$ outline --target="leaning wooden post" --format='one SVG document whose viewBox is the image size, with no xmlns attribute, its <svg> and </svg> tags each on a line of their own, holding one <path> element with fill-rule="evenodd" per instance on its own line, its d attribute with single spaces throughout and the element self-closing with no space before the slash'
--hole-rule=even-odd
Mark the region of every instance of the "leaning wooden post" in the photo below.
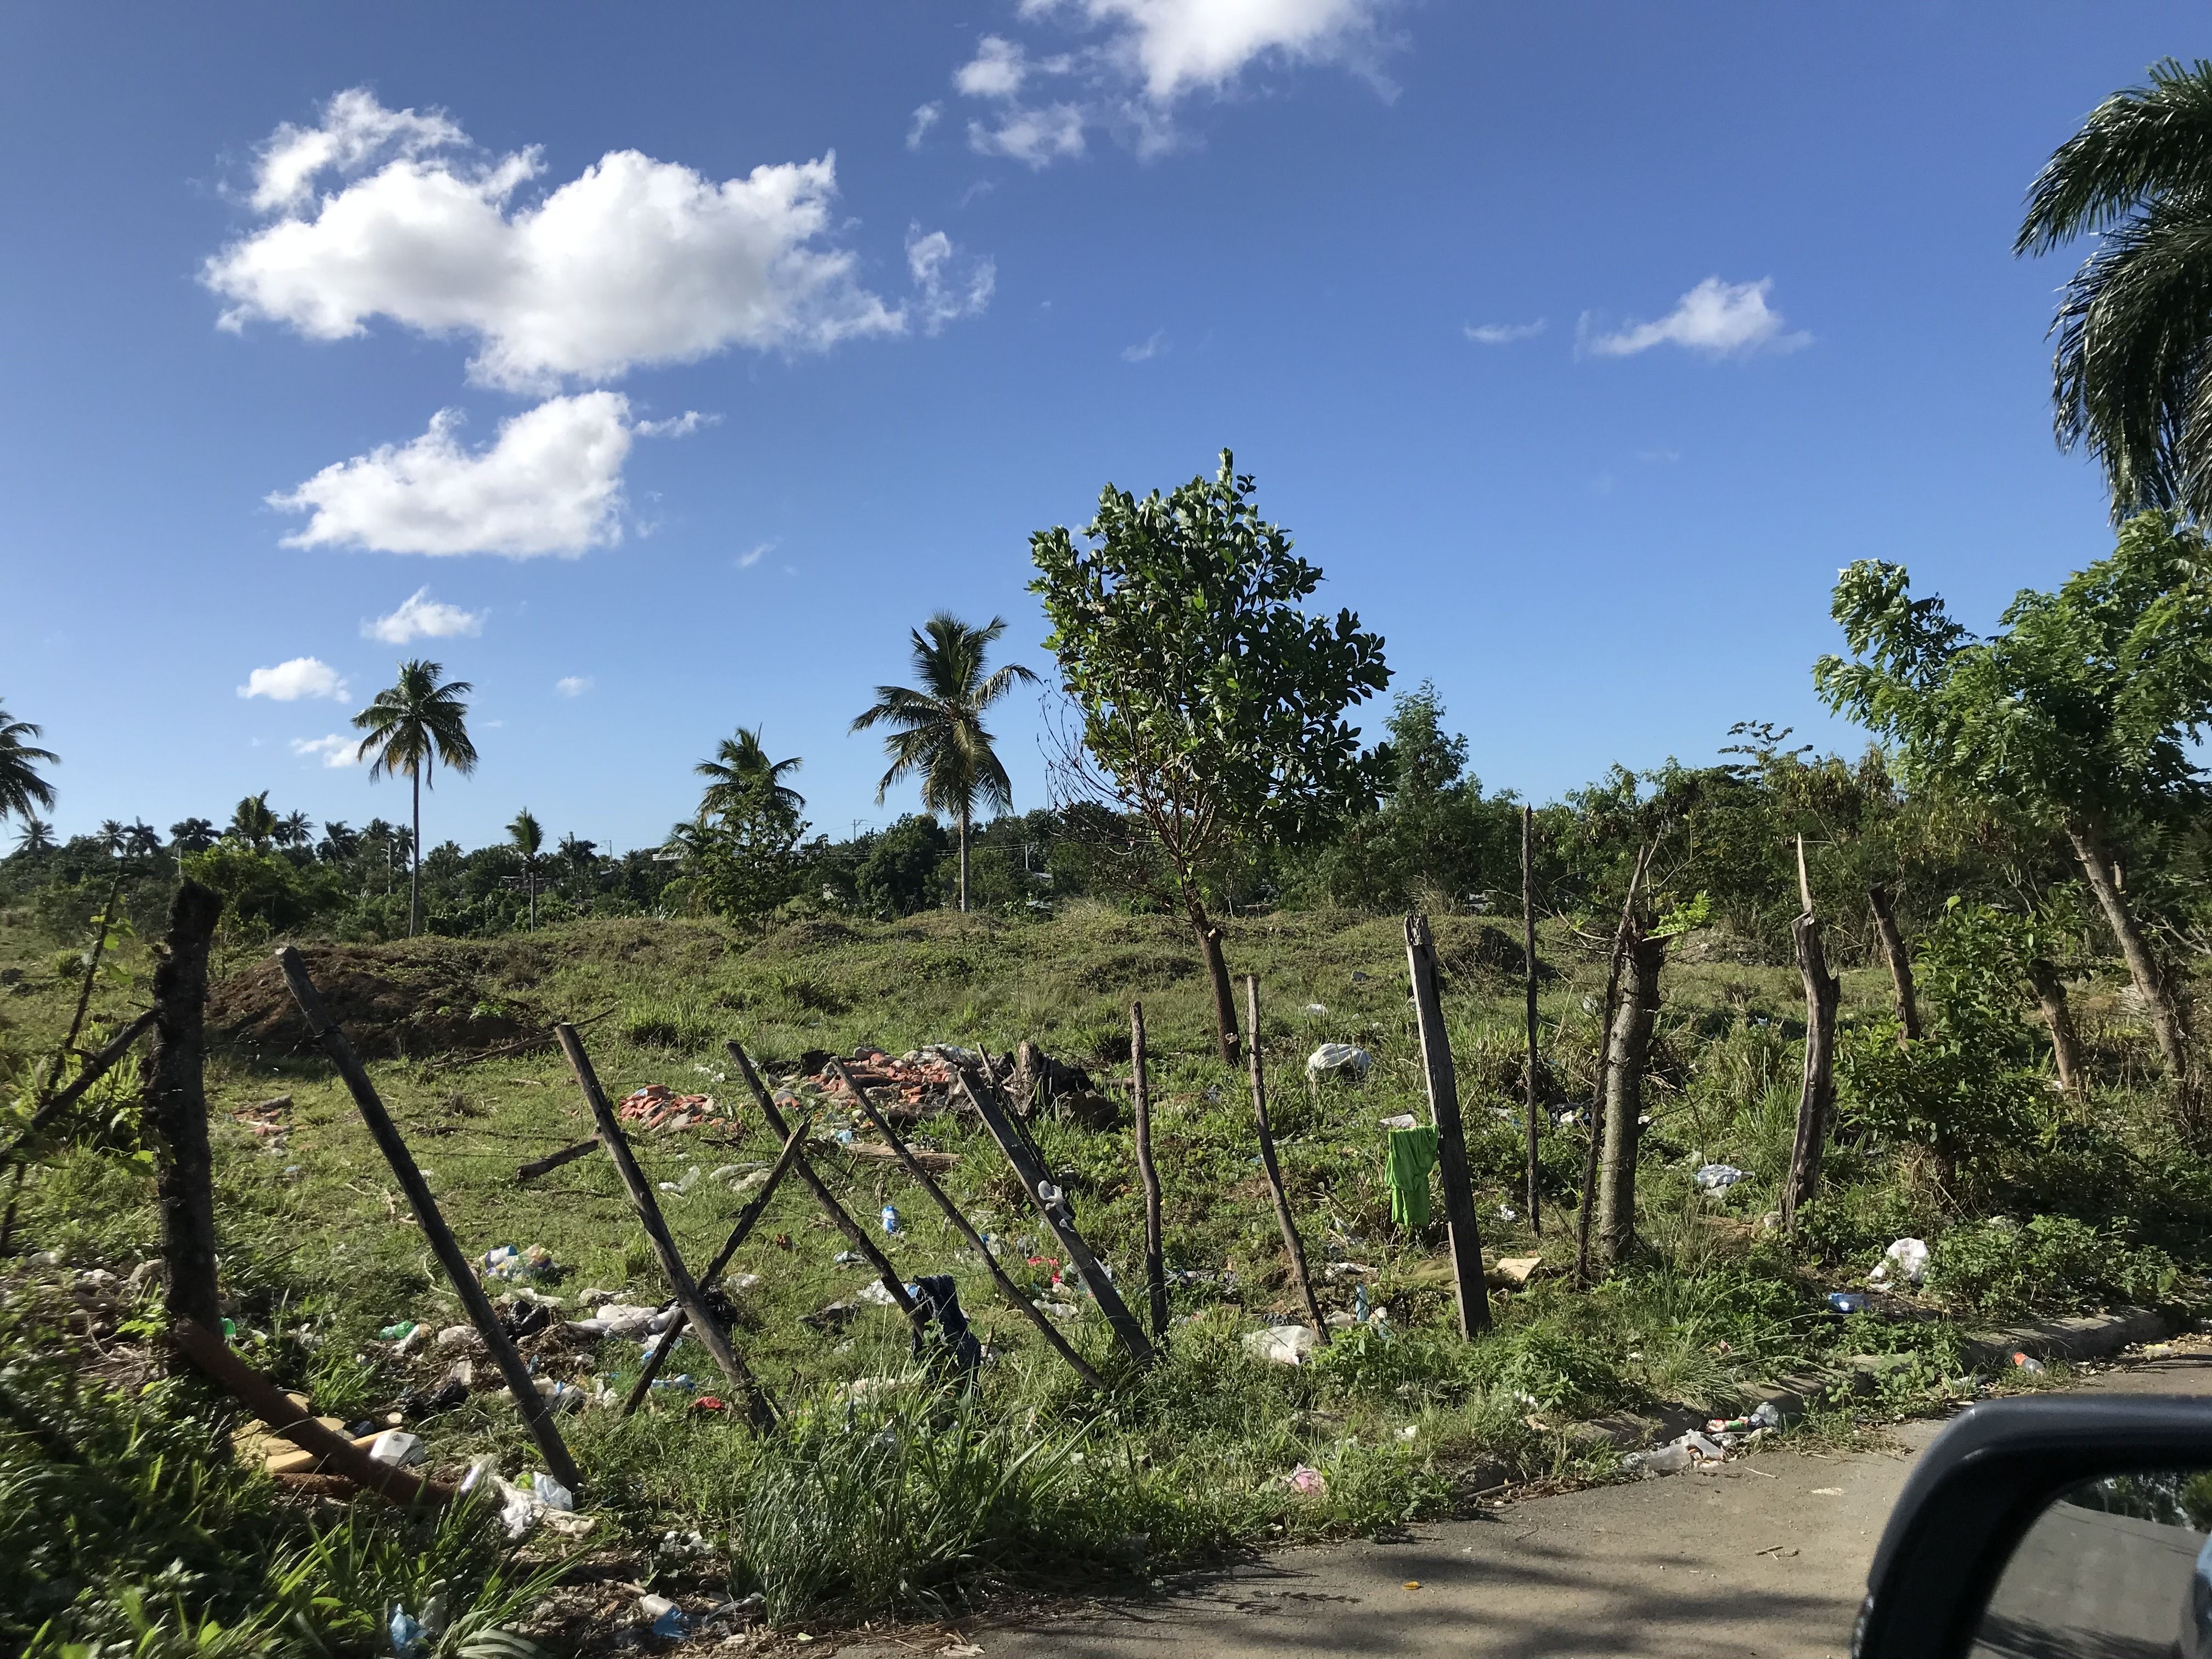
<svg viewBox="0 0 2212 1659">
<path fill-rule="evenodd" d="M 810 1124 L 804 1119 L 786 1139 L 783 1149 L 764 1182 L 740 1212 L 729 1237 L 696 1280 L 702 1288 L 711 1290 L 761 1218 L 781 1182 L 800 1154 Z M 621 1409 L 620 1415 L 628 1418 L 639 1407 L 687 1324 L 689 1315 L 679 1307 L 666 1330 L 647 1359 Z"/>
<path fill-rule="evenodd" d="M 1887 890 L 1882 884 L 1875 884 L 1869 887 L 1869 906 L 1875 920 L 1877 933 L 1893 981 L 1894 1001 L 1902 1037 L 1907 1041 L 1918 1039 L 1921 1030 L 1912 969 Z M 1805 893 L 1807 911 L 1811 909 L 1808 891 Z"/>
<path fill-rule="evenodd" d="M 872 1126 L 881 1134 L 910 1177 L 933 1199 L 976 1254 L 1003 1297 L 1029 1318 L 1047 1341 L 1090 1388 L 1103 1393 L 1107 1388 L 1102 1376 L 1066 1340 L 1038 1308 L 1015 1285 L 964 1214 L 915 1158 L 900 1136 L 865 1094 L 847 1077 L 840 1063 L 832 1060 L 830 1068 L 854 1096 Z"/>
<path fill-rule="evenodd" d="M 1250 1091 L 1263 1170 L 1269 1186 L 1291 1279 L 1306 1307 L 1318 1343 L 1329 1344 L 1330 1334 L 1311 1285 L 1305 1256 L 1283 1180 L 1267 1108 L 1259 1011 L 1257 975 L 1246 975 L 1246 1045 Z"/>
<path fill-rule="evenodd" d="M 1623 955 L 1638 892 L 1656 842 L 1639 849 L 1619 923 L 1612 941 L 1606 990 L 1600 1012 L 1600 1033 L 1595 1079 L 1589 1114 L 1589 1136 L 1577 1212 L 1576 1276 L 1577 1285 L 1587 1286 L 1590 1283 L 1592 1219 L 1596 1203 L 1603 1129 L 1605 1090 Z"/>
<path fill-rule="evenodd" d="M 308 1025 L 343 1080 L 372 1137 L 388 1162 L 412 1206 L 417 1222 L 501 1374 L 554 1478 L 573 1490 L 580 1486 L 580 1475 L 526 1364 L 505 1332 L 473 1268 L 443 1219 L 424 1179 L 347 1038 L 330 1015 L 295 949 L 287 945 L 276 952 L 276 963 Z"/>
<path fill-rule="evenodd" d="M 1042 1162 L 1024 1142 L 997 1102 L 978 1089 L 964 1067 L 954 1067 L 963 1092 L 1022 1182 L 1037 1211 L 1104 1316 L 1117 1340 L 1139 1369 L 1150 1366 L 1155 1358 L 1151 1344 L 1073 1222 L 1062 1198 L 1051 1182 Z"/>
<path fill-rule="evenodd" d="M 828 1217 L 874 1272 L 894 1304 L 908 1319 L 918 1338 L 929 1317 L 907 1289 L 906 1281 L 865 1230 L 836 1200 L 802 1150 L 793 1166 Z M 792 1132 L 740 1043 L 732 1039 L 725 1044 L 769 1128 L 788 1142 Z"/>
<path fill-rule="evenodd" d="M 1437 988 L 1433 939 L 1426 916 L 1416 915 L 1407 918 L 1405 931 L 1427 1093 L 1437 1138 L 1438 1167 L 1443 1194 L 1449 1242 L 1453 1258 L 1459 1316 L 1463 1337 L 1470 1340 L 1490 1327 L 1491 1318 L 1454 1068 Z"/>
<path fill-rule="evenodd" d="M 1133 1002 L 1131 1011 L 1133 1120 L 1136 1157 L 1145 1197 L 1145 1255 L 1147 1297 L 1152 1340 L 1157 1344 L 1165 1344 L 1169 1325 L 1169 1310 L 1164 1261 L 1163 1212 L 1161 1186 L 1152 1156 L 1146 1030 L 1141 1002 Z"/>
<path fill-rule="evenodd" d="M 1526 1152 L 1526 1203 L 1531 1234 L 1540 1235 L 1539 1057 L 1539 1009 L 1533 883 L 1533 807 L 1523 805 L 1522 850 L 1524 939 L 1526 1049 L 1524 1072 L 1527 1141 Z"/>
<path fill-rule="evenodd" d="M 1784 1229 L 1794 1231 L 1799 1212 L 1814 1200 L 1834 1097 L 1833 1052 L 1839 984 L 1826 964 L 1820 926 L 1814 912 L 1802 836 L 1798 837 L 1796 852 L 1802 910 L 1791 927 L 1805 991 L 1807 1033 L 1803 1080 L 1789 1173 L 1781 1200 Z"/>
<path fill-rule="evenodd" d="M 556 1025 L 555 1032 L 598 1125 L 600 1140 L 608 1152 L 679 1306 L 696 1336 L 730 1383 L 745 1397 L 750 1419 L 764 1431 L 776 1422 L 775 1409 L 708 1308 L 676 1245 L 644 1176 L 573 1026 L 564 1023 Z M 672 1346 L 672 1333 L 665 1335 L 661 1346 Z"/>
<path fill-rule="evenodd" d="M 168 1275 L 166 1304 L 173 1318 L 192 1320 L 212 1330 L 221 1330 L 207 1103 L 204 1083 L 204 1014 L 210 947 L 223 901 L 209 888 L 187 878 L 173 901 L 167 945 L 155 972 L 155 1030 L 148 1071 L 147 1115 L 159 1152 L 157 1188 Z"/>
</svg>

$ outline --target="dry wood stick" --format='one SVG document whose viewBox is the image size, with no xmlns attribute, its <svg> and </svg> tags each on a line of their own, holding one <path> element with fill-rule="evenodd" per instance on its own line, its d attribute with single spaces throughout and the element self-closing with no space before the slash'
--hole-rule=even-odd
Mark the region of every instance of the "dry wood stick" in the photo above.
<svg viewBox="0 0 2212 1659">
<path fill-rule="evenodd" d="M 979 1256 L 994 1284 L 1008 1302 L 1029 1318 L 1048 1343 L 1089 1387 L 1103 1393 L 1105 1382 L 1007 1276 L 992 1252 L 957 1205 L 914 1157 L 897 1133 L 864 1093 L 847 1076 L 841 1063 L 833 1060 L 829 1066 L 860 1103 L 860 1108 L 911 1176 L 937 1204 Z"/>
<path fill-rule="evenodd" d="M 404 1505 L 421 1502 L 434 1506 L 446 1503 L 451 1493 L 405 1469 L 380 1462 L 349 1439 L 323 1425 L 298 1407 L 276 1384 L 242 1361 L 217 1334 L 188 1317 L 173 1322 L 170 1339 L 183 1355 L 258 1416 L 272 1432 L 323 1459 L 356 1483 Z"/>
<path fill-rule="evenodd" d="M 583 1157 L 598 1148 L 600 1138 L 595 1135 L 540 1158 L 520 1165 L 516 1175 L 517 1184 L 521 1184 Z"/>
<path fill-rule="evenodd" d="M 502 1327 L 473 1268 L 445 1223 L 423 1177 L 347 1038 L 331 1016 L 310 978 L 297 951 L 288 945 L 277 951 L 276 962 L 311 1030 L 337 1068 L 365 1123 L 411 1204 L 417 1221 L 508 1389 L 553 1477 L 573 1491 L 581 1485 L 580 1475 L 527 1365 Z"/>
<path fill-rule="evenodd" d="M 785 1140 L 783 1149 L 763 1184 L 744 1207 L 725 1243 L 697 1279 L 702 1286 L 711 1290 L 757 1223 L 782 1181 L 799 1156 L 811 1123 L 802 1115 L 801 1121 Z M 620 1412 L 623 1418 L 634 1413 L 645 1397 L 685 1326 L 689 1316 L 679 1307 L 672 1322 L 646 1361 Z"/>
<path fill-rule="evenodd" d="M 927 1324 L 928 1316 L 907 1289 L 903 1278 L 866 1231 L 840 1204 L 802 1151 L 793 1164 L 799 1176 L 807 1184 L 821 1207 L 855 1249 L 867 1261 L 900 1311 L 906 1316 L 918 1335 Z M 724 1045 L 738 1068 L 766 1123 L 779 1137 L 790 1138 L 787 1122 L 740 1044 L 732 1039 Z"/>
<path fill-rule="evenodd" d="M 1310 1283 L 1303 1244 L 1294 1220 L 1282 1176 L 1267 1113 L 1261 1052 L 1257 975 L 1246 975 L 1246 1043 L 1249 1086 L 1262 1164 L 1269 1187 L 1292 1281 L 1305 1305 L 1318 1343 L 1327 1346 L 1331 1337 Z"/>
<path fill-rule="evenodd" d="M 1540 1237 L 1540 1206 L 1539 1146 L 1539 1023 L 1537 966 L 1533 884 L 1533 807 L 1523 805 L 1522 851 L 1524 934 L 1526 1052 L 1524 1083 L 1527 1137 L 1526 1205 L 1532 1234 Z"/>
<path fill-rule="evenodd" d="M 746 1400 L 748 1416 L 763 1432 L 775 1426 L 777 1411 L 706 1305 L 682 1258 L 653 1196 L 573 1025 L 556 1024 L 555 1032 L 598 1124 L 600 1134 L 683 1313 L 722 1374 Z"/>
<path fill-rule="evenodd" d="M 1491 1319 L 1455 1071 L 1437 988 L 1434 944 L 1426 916 L 1416 915 L 1407 918 L 1405 932 L 1427 1094 L 1437 1136 L 1438 1171 L 1443 1193 L 1449 1246 L 1453 1258 L 1457 1305 L 1462 1336 L 1470 1340 L 1490 1327 Z"/>
<path fill-rule="evenodd" d="M 1169 1329 L 1169 1310 L 1164 1263 L 1163 1212 L 1161 1186 L 1152 1156 L 1146 1029 L 1141 1002 L 1133 1002 L 1131 1009 L 1133 1115 L 1136 1157 L 1145 1195 L 1145 1242 L 1146 1290 L 1153 1342 L 1164 1345 Z"/>
<path fill-rule="evenodd" d="M 137 1039 L 155 1024 L 160 1011 L 149 1008 L 137 1017 L 98 1050 L 87 1056 L 83 1070 L 64 1088 L 52 1096 L 37 1109 L 17 1138 L 0 1155 L 0 1165 L 10 1161 L 34 1138 L 77 1100 L 126 1054 Z"/>
<path fill-rule="evenodd" d="M 962 1089 L 1023 1183 L 1035 1206 L 1106 1318 L 1117 1340 L 1140 1370 L 1155 1359 L 1151 1344 L 1078 1229 L 1062 1199 L 1046 1199 L 1049 1180 L 1042 1163 L 1031 1156 L 998 1103 L 978 1090 L 964 1067 L 955 1067 Z"/>
<path fill-rule="evenodd" d="M 1619 923 L 1612 940 L 1606 991 L 1600 1012 L 1601 1026 L 1596 1073 L 1588 1123 L 1589 1137 L 1577 1213 L 1576 1277 L 1578 1286 L 1589 1283 L 1592 1215 L 1595 1205 L 1603 1128 L 1604 1098 L 1622 958 L 1637 895 L 1656 846 L 1656 841 L 1639 850 Z"/>
<path fill-rule="evenodd" d="M 1792 923 L 1792 933 L 1806 997 L 1807 1028 L 1804 1072 L 1790 1162 L 1782 1196 L 1782 1215 L 1784 1230 L 1794 1231 L 1799 1212 L 1814 1198 L 1834 1097 L 1833 1050 L 1839 983 L 1826 965 L 1820 924 L 1814 914 L 1802 835 L 1796 841 L 1796 861 L 1803 911 Z"/>
</svg>

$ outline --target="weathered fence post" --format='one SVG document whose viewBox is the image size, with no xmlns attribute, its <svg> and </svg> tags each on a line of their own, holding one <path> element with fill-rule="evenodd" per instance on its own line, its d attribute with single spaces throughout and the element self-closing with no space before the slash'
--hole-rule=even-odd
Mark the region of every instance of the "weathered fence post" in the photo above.
<svg viewBox="0 0 2212 1659">
<path fill-rule="evenodd" d="M 1918 1039 L 1921 1030 L 1912 968 L 1887 888 L 1879 883 L 1869 886 L 1869 899 L 1881 945 L 1893 980 L 1894 1003 L 1903 1036 L 1907 1041 Z M 1805 896 L 1808 913 L 1811 908 L 1808 891 Z"/>
<path fill-rule="evenodd" d="M 555 1479 L 573 1490 L 580 1485 L 580 1475 L 528 1367 L 504 1329 L 471 1263 L 447 1228 L 422 1176 L 356 1055 L 319 997 L 296 950 L 286 945 L 276 953 L 277 964 L 307 1024 L 343 1080 L 369 1133 L 387 1161 L 414 1210 L 416 1218 L 501 1376 Z"/>
<path fill-rule="evenodd" d="M 1306 1307 L 1319 1344 L 1327 1345 L 1331 1337 L 1311 1285 L 1305 1255 L 1283 1181 L 1267 1108 L 1258 1000 L 1258 975 L 1245 977 L 1247 997 L 1246 1041 L 1249 1086 L 1263 1170 L 1269 1186 L 1292 1283 Z"/>
<path fill-rule="evenodd" d="M 556 1034 L 598 1126 L 601 1142 L 607 1150 L 681 1310 L 696 1334 L 726 1377 L 746 1399 L 750 1419 L 763 1431 L 774 1427 L 778 1413 L 704 1302 L 700 1289 L 689 1273 L 643 1174 L 574 1028 L 564 1023 L 556 1026 Z M 672 1346 L 673 1333 L 665 1334 L 661 1346 Z"/>
<path fill-rule="evenodd" d="M 1527 1142 L 1526 1205 L 1531 1234 L 1540 1236 L 1539 1054 L 1539 1012 L 1533 869 L 1533 808 L 1524 804 L 1522 827 L 1522 853 L 1524 939 L 1526 1051 L 1524 1077 Z"/>
<path fill-rule="evenodd" d="M 1595 1077 L 1588 1118 L 1588 1140 L 1577 1211 L 1576 1276 L 1577 1285 L 1585 1287 L 1591 1282 L 1592 1221 L 1597 1205 L 1598 1183 L 1603 1141 L 1606 1085 L 1622 959 L 1638 892 L 1656 847 L 1656 842 L 1639 849 L 1619 923 L 1611 942 L 1606 990 L 1600 1011 L 1600 1031 Z"/>
<path fill-rule="evenodd" d="M 1814 912 L 1802 836 L 1796 848 L 1802 910 L 1791 927 L 1805 992 L 1807 1033 L 1803 1082 L 1789 1172 L 1781 1200 L 1784 1227 L 1794 1231 L 1800 1211 L 1814 1199 L 1834 1097 L 1832 1062 L 1839 985 L 1826 963 L 1820 925 Z"/>
<path fill-rule="evenodd" d="M 1164 1272 L 1161 1185 L 1152 1155 L 1146 1030 L 1141 1002 L 1133 1002 L 1131 1008 L 1133 1119 L 1136 1157 L 1145 1196 L 1146 1218 L 1145 1247 L 1146 1290 L 1152 1339 L 1157 1345 L 1166 1342 L 1169 1323 L 1169 1308 Z"/>
<path fill-rule="evenodd" d="M 223 901 L 210 889 L 187 878 L 173 901 L 166 948 L 155 971 L 155 1031 L 149 1070 L 146 1110 L 160 1150 L 157 1187 L 168 1277 L 166 1303 L 173 1319 L 189 1319 L 210 1330 L 221 1331 L 207 1103 L 204 1088 L 204 1013 L 210 947 Z"/>
<path fill-rule="evenodd" d="M 1437 988 L 1434 942 L 1427 917 L 1418 915 L 1407 917 L 1405 933 L 1426 1090 L 1437 1138 L 1437 1166 L 1443 1193 L 1448 1237 L 1452 1257 L 1462 1334 L 1470 1340 L 1490 1328 L 1491 1317 L 1455 1079 Z"/>
</svg>

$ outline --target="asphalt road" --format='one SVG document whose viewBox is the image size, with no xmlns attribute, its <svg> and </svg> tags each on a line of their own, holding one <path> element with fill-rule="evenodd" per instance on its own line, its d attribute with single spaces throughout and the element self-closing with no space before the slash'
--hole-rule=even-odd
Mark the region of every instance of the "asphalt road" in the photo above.
<svg viewBox="0 0 2212 1659">
<path fill-rule="evenodd" d="M 1680 1659 L 1842 1659 L 1881 1526 L 1913 1461 L 1942 1425 L 1929 1421 L 1902 1425 L 1890 1449 L 1824 1456 L 1776 1449 L 1706 1474 L 1683 1474 L 1512 1504 L 1476 1519 L 1413 1528 L 1402 1540 L 1292 1550 L 1172 1583 L 1162 1595 L 1141 1601 L 1088 1601 L 1023 1625 L 974 1624 L 935 1637 L 841 1646 L 852 1659 L 979 1650 L 988 1659 L 1314 1659 L 1330 1655 L 1389 1656 L 1395 1659 L 1595 1659 L 1620 1656 L 1679 1656 Z M 2212 1352 L 2106 1370 L 2085 1381 L 2083 1392 L 2212 1395 Z"/>
</svg>

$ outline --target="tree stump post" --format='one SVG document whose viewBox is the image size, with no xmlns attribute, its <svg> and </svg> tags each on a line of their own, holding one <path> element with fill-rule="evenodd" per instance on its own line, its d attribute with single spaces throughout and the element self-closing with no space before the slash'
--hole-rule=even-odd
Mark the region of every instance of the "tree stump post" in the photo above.
<svg viewBox="0 0 2212 1659">
<path fill-rule="evenodd" d="M 1164 1237 L 1161 1184 L 1152 1155 L 1146 1030 L 1141 1002 L 1133 1002 L 1131 1010 L 1133 1086 L 1135 1152 L 1145 1196 L 1145 1254 L 1147 1301 L 1153 1342 L 1164 1345 L 1168 1335 L 1169 1310 L 1164 1261 Z"/>
<path fill-rule="evenodd" d="M 1526 1116 L 1526 1206 L 1531 1234 L 1540 1237 L 1539 1052 L 1539 1011 L 1533 871 L 1533 808 L 1524 805 L 1522 817 L 1522 862 L 1524 939 L 1525 1046 L 1524 1086 Z"/>
<path fill-rule="evenodd" d="M 210 944 L 223 901 L 197 882 L 185 880 L 173 902 L 167 943 L 154 975 L 155 1018 L 147 1091 L 147 1111 L 159 1151 L 157 1188 L 167 1272 L 167 1307 L 173 1320 L 189 1320 L 213 1332 L 222 1329 L 218 1289 L 207 1103 L 204 1089 L 204 1012 Z"/>
<path fill-rule="evenodd" d="M 1784 1230 L 1795 1231 L 1799 1212 L 1814 1199 L 1834 1098 L 1833 1049 L 1840 985 L 1826 964 L 1820 924 L 1814 914 L 1801 836 L 1796 846 L 1802 912 L 1792 923 L 1792 934 L 1805 991 L 1807 1036 L 1803 1081 L 1790 1166 L 1781 1200 Z"/>
<path fill-rule="evenodd" d="M 1453 1259 L 1459 1318 L 1462 1336 L 1470 1340 L 1490 1328 L 1491 1319 L 1455 1071 L 1440 1002 L 1432 934 L 1426 915 L 1407 916 L 1405 934 L 1427 1095 L 1437 1137 L 1438 1167 L 1443 1194 L 1449 1243 Z"/>
</svg>

